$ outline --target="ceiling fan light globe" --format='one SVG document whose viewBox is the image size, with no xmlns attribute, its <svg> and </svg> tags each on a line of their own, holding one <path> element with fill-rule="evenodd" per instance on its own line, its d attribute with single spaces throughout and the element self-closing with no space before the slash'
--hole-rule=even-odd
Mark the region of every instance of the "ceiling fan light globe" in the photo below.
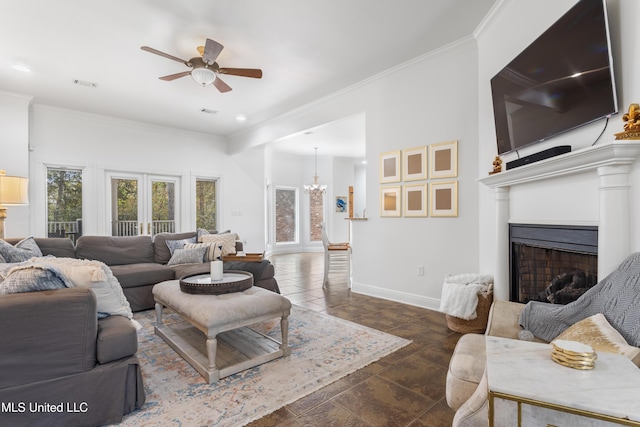
<svg viewBox="0 0 640 427">
<path fill-rule="evenodd" d="M 213 83 L 216 78 L 216 75 L 214 71 L 208 68 L 196 68 L 191 71 L 192 77 L 195 81 L 203 86 L 206 86 Z"/>
</svg>

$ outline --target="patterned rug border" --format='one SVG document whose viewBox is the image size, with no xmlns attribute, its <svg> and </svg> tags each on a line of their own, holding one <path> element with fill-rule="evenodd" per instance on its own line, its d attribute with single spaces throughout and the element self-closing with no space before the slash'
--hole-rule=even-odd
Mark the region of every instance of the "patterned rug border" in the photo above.
<svg viewBox="0 0 640 427">
<path fill-rule="evenodd" d="M 245 425 L 272 413 L 409 345 L 412 341 L 366 326 L 294 304 L 291 311 L 289 331 L 289 342 L 293 352 L 290 356 L 272 361 L 222 379 L 217 384 L 207 385 L 201 376 L 166 344 L 162 339 L 153 333 L 155 315 L 152 311 L 134 314 L 141 323 L 146 330 L 138 336 L 140 343 L 138 352 L 148 399 L 143 408 L 123 418 L 121 426 L 183 425 L 236 426 Z M 264 327 L 263 333 L 279 338 L 279 321 L 261 322 L 259 328 Z M 276 376 L 274 382 L 283 384 L 269 384 L 270 379 L 282 370 L 283 365 L 290 362 L 295 363 L 291 366 L 292 378 L 284 379 Z M 293 376 L 301 376 L 312 381 L 293 384 L 294 390 L 288 390 L 286 382 L 293 382 Z M 270 385 L 268 391 L 275 390 L 274 394 L 281 392 L 285 396 L 265 396 L 264 385 Z M 185 400 L 190 400 L 189 407 L 191 411 L 180 412 L 180 407 L 187 404 Z M 208 405 L 220 397 L 220 405 Z M 257 404 L 250 399 L 267 399 Z M 326 331 L 335 332 L 335 338 L 328 335 Z"/>
</svg>

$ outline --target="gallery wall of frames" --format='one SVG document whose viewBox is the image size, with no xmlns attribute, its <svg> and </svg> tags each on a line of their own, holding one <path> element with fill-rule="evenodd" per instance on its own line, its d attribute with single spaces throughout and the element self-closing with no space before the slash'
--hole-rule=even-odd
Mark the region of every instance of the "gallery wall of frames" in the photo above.
<svg viewBox="0 0 640 427">
<path fill-rule="evenodd" d="M 458 217 L 458 211 L 458 159 L 458 140 L 437 143 L 383 153 L 379 155 L 380 181 L 380 217 Z"/>
</svg>

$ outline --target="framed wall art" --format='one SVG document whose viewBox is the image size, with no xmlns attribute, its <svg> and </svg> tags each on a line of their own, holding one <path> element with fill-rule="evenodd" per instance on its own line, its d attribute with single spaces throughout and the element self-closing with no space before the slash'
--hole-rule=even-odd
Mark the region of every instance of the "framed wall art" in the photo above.
<svg viewBox="0 0 640 427">
<path fill-rule="evenodd" d="M 423 184 L 411 184 L 403 186 L 403 195 L 402 199 L 403 203 L 403 217 L 428 217 L 427 208 L 427 183 Z"/>
<path fill-rule="evenodd" d="M 380 183 L 384 183 L 401 182 L 401 164 L 400 160 L 401 154 L 400 150 L 395 150 L 397 151 L 393 151 L 380 154 Z"/>
<path fill-rule="evenodd" d="M 342 213 L 348 212 L 347 211 L 348 203 L 347 196 L 336 196 L 335 212 Z"/>
<path fill-rule="evenodd" d="M 429 145 L 429 176 L 433 179 L 457 177 L 458 172 L 457 169 L 458 158 L 457 151 L 457 140 L 438 143 Z"/>
<path fill-rule="evenodd" d="M 401 186 L 391 186 L 389 187 L 382 187 L 380 190 L 380 213 L 381 217 L 401 217 Z"/>
<path fill-rule="evenodd" d="M 403 181 L 425 180 L 428 176 L 427 169 L 427 146 L 425 146 L 410 148 L 402 151 L 402 163 Z"/>
<path fill-rule="evenodd" d="M 430 185 L 430 198 L 429 196 L 430 213 L 431 217 L 458 217 L 458 181 L 449 181 L 447 182 L 432 182 Z"/>
</svg>

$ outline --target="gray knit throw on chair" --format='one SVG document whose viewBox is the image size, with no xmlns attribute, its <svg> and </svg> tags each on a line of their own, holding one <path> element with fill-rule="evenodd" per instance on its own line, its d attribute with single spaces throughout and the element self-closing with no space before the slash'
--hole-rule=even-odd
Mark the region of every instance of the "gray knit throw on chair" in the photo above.
<svg viewBox="0 0 640 427">
<path fill-rule="evenodd" d="M 607 320 L 625 339 L 631 346 L 640 346 L 640 253 L 633 253 L 618 268 L 582 295 L 579 299 L 566 305 L 557 305 L 532 301 L 527 304 L 521 313 L 519 323 L 525 330 L 529 330 L 537 337 L 547 341 L 551 341 L 571 325 L 598 313 L 603 313 Z"/>
</svg>

